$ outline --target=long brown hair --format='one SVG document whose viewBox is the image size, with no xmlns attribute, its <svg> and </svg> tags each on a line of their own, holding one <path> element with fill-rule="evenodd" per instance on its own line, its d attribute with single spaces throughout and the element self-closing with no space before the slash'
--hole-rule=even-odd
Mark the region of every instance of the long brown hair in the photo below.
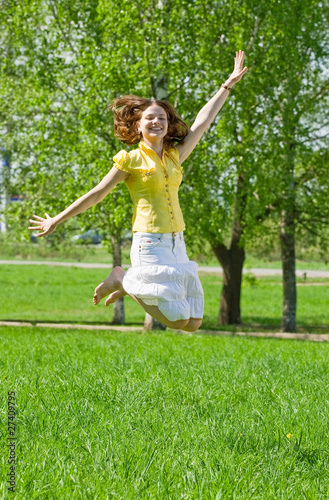
<svg viewBox="0 0 329 500">
<path fill-rule="evenodd" d="M 133 145 L 141 141 L 142 135 L 138 132 L 136 122 L 140 120 L 143 112 L 149 107 L 154 104 L 161 106 L 166 112 L 168 120 L 168 130 L 163 143 L 165 149 L 168 149 L 185 138 L 189 130 L 186 124 L 180 117 L 171 104 L 165 100 L 156 100 L 143 98 L 133 95 L 126 95 L 113 100 L 112 105 L 108 105 L 108 109 L 113 111 L 114 115 L 114 133 L 124 144 Z"/>
</svg>

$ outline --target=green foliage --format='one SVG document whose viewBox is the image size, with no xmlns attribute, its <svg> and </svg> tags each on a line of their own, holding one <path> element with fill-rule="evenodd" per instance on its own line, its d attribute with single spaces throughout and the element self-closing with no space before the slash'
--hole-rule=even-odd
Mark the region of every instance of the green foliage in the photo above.
<svg viewBox="0 0 329 500">
<path fill-rule="evenodd" d="M 166 78 L 169 97 L 190 126 L 203 103 L 211 97 L 233 69 L 233 55 L 240 47 L 246 51 L 249 72 L 242 82 L 237 85 L 216 122 L 184 165 L 185 174 L 181 197 L 189 242 L 196 233 L 214 243 L 228 240 L 234 216 L 232 210 L 237 196 L 247 196 L 247 205 L 242 217 L 246 241 L 268 231 L 268 226 L 262 224 L 269 216 L 277 222 L 289 181 L 287 156 L 292 140 L 297 164 L 294 186 L 298 207 L 296 216 L 302 234 L 306 227 L 314 231 L 314 217 L 321 232 L 327 213 L 323 202 L 328 194 L 326 178 L 326 139 L 317 140 L 315 131 L 326 120 L 322 110 L 328 94 L 324 70 L 328 45 L 326 3 L 314 10 L 313 1 L 280 4 L 275 1 L 258 3 L 218 1 L 196 2 L 163 1 L 156 6 L 149 0 L 142 6 L 126 1 L 118 3 L 111 0 L 50 3 L 38 0 L 15 7 L 8 2 L 1 14 L 5 28 L 2 33 L 1 89 L 5 98 L 1 105 L 5 146 L 11 155 L 14 166 L 12 190 L 27 197 L 26 201 L 11 208 L 10 217 L 17 216 L 20 232 L 25 224 L 24 212 L 58 212 L 101 180 L 111 167 L 111 157 L 123 146 L 112 134 L 112 119 L 106 107 L 113 97 L 127 93 L 154 95 L 155 81 Z M 110 234 L 129 227 L 132 213 L 129 194 L 123 185 L 119 185 L 102 205 L 79 217 L 84 228 L 102 228 Z M 236 181 L 239 174 L 244 176 L 243 192 L 237 192 Z M 278 232 L 274 224 L 273 236 Z"/>
<path fill-rule="evenodd" d="M 253 287 L 257 286 L 259 282 L 254 274 L 250 272 L 248 272 L 243 274 L 242 285 L 242 286 L 246 288 L 249 287 Z"/>
<path fill-rule="evenodd" d="M 260 242 L 270 248 L 278 237 L 282 210 L 292 210 L 298 240 L 319 246 L 325 252 L 328 240 L 328 139 L 324 109 L 328 108 L 328 1 L 317 3 L 313 0 L 284 2 L 264 1 L 171 0 L 136 2 L 107 0 L 46 2 L 42 0 L 27 2 L 4 2 L 0 14 L 2 29 L 0 36 L 0 91 L 3 97 L 0 104 L 2 142 L 12 159 L 11 193 L 24 195 L 23 202 L 9 205 L 7 217 L 10 232 L 18 239 L 28 238 L 28 219 L 32 214 L 58 213 L 99 182 L 112 166 L 112 156 L 124 146 L 113 136 L 113 120 L 106 107 L 115 96 L 132 93 L 150 97 L 162 92 L 177 108 L 184 120 L 191 126 L 200 109 L 232 72 L 235 50 L 245 49 L 248 73 L 235 87 L 219 116 L 184 165 L 184 177 L 180 197 L 187 228 L 185 233 L 188 246 L 201 253 L 206 240 L 213 246 L 223 242 L 229 248 L 233 223 L 240 219 L 243 234 L 240 243 L 248 248 Z M 83 229 L 98 229 L 118 236 L 131 226 L 132 206 L 128 191 L 122 183 L 99 205 L 79 216 L 79 223 Z M 66 229 L 59 227 L 54 238 L 61 239 Z"/>
</svg>

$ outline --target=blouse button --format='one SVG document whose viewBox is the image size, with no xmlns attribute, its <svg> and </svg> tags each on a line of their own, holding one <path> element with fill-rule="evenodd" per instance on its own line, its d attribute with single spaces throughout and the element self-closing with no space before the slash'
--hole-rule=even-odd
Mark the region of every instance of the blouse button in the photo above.
<svg viewBox="0 0 329 500">
<path fill-rule="evenodd" d="M 166 189 L 166 192 L 168 192 L 168 189 Z"/>
<path fill-rule="evenodd" d="M 174 219 L 174 217 L 171 217 L 171 219 Z"/>
<path fill-rule="evenodd" d="M 168 174 L 166 174 L 165 177 L 168 178 Z"/>
<path fill-rule="evenodd" d="M 168 184 L 166 184 L 165 187 L 168 187 Z"/>
</svg>

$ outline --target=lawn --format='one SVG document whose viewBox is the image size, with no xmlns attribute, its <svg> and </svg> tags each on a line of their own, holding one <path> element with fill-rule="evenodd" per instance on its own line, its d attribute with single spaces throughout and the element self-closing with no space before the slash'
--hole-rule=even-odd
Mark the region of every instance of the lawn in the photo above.
<svg viewBox="0 0 329 500">
<path fill-rule="evenodd" d="M 165 332 L 132 333 L 2 327 L 0 331 L 2 400 L 1 413 L 3 443 L 7 436 L 7 391 L 14 391 L 16 399 L 16 495 L 7 493 L 6 476 L 8 472 L 7 450 L 2 454 L 0 497 L 20 499 L 54 499 L 191 500 L 326 499 L 329 491 L 329 424 L 328 401 L 329 379 L 329 345 L 286 340 L 187 335 Z"/>
<path fill-rule="evenodd" d="M 107 270 L 99 269 L 66 268 L 57 266 L 27 266 L 1 265 L 0 270 L 0 320 L 22 320 L 51 322 L 102 323 L 109 324 L 112 319 L 112 306 L 106 308 L 103 301 L 95 307 L 92 301 L 95 286 L 107 275 Z M 282 286 L 280 277 L 252 279 L 247 274 L 243 281 L 241 307 L 245 330 L 279 329 L 282 306 Z M 298 281 L 298 324 L 301 331 L 317 332 L 322 333 L 329 331 L 329 280 L 309 279 L 305 282 L 301 277 Z M 201 276 L 205 294 L 205 313 L 202 329 L 219 329 L 218 321 L 219 301 L 222 283 L 220 276 Z M 125 297 L 126 325 L 142 325 L 145 315 L 143 310 L 129 297 Z"/>
<path fill-rule="evenodd" d="M 38 243 L 20 242 L 13 242 L 3 237 L 0 233 L 0 260 L 26 260 L 74 262 L 112 264 L 112 256 L 105 244 L 101 245 L 71 244 L 67 242 L 56 247 L 52 247 L 46 239 L 39 239 Z M 269 268 L 282 269 L 282 264 L 278 250 L 274 251 L 272 255 L 256 256 L 248 249 L 244 266 L 245 269 L 256 268 Z M 329 253 L 321 258 L 316 251 L 312 251 L 307 259 L 301 252 L 302 259 L 297 257 L 296 262 L 296 269 L 301 270 L 329 270 Z M 190 259 L 198 262 L 200 266 L 219 266 L 219 262 L 211 251 L 208 243 L 205 244 L 205 253 L 194 254 L 187 246 L 187 252 Z M 127 238 L 123 243 L 122 248 L 122 260 L 123 264 L 130 264 L 130 254 L 131 242 Z"/>
</svg>

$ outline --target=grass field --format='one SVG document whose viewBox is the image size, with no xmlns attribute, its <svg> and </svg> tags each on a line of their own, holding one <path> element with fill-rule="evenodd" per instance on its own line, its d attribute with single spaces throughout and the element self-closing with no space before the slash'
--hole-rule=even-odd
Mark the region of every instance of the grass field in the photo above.
<svg viewBox="0 0 329 500">
<path fill-rule="evenodd" d="M 56 266 L 19 266 L 1 265 L 0 270 L 0 320 L 22 320 L 52 322 L 101 323 L 110 323 L 112 319 L 112 306 L 106 308 L 103 302 L 96 307 L 92 303 L 94 288 L 107 274 L 107 270 L 97 269 L 67 268 Z M 247 275 L 243 282 L 241 307 L 245 330 L 280 329 L 282 302 L 282 286 L 280 277 L 252 279 Z M 329 279 L 309 279 L 305 282 L 301 277 L 298 281 L 298 318 L 299 331 L 317 332 L 322 333 L 329 331 Z M 221 277 L 208 275 L 201 278 L 205 294 L 205 313 L 202 329 L 220 329 L 217 323 L 221 288 Z M 146 314 L 130 297 L 125 297 L 126 325 L 142 325 Z"/>
<path fill-rule="evenodd" d="M 13 243 L 0 236 L 0 260 L 39 260 L 111 264 L 112 258 L 106 246 L 94 245 L 76 245 L 68 244 L 62 245 L 53 248 L 47 244 L 47 240 L 39 240 L 38 244 L 28 243 Z M 254 255 L 247 250 L 245 265 L 245 269 L 256 268 L 268 268 L 281 269 L 282 265 L 278 251 L 270 255 L 262 257 Z M 302 259 L 297 257 L 296 262 L 296 268 L 299 270 L 325 270 L 329 271 L 329 253 L 326 257 L 320 258 L 318 254 L 313 251 L 312 258 L 305 258 L 304 254 Z M 215 256 L 209 250 L 209 245 L 205 244 L 210 255 L 194 254 L 187 248 L 189 258 L 196 261 L 203 266 L 219 266 L 219 263 Z M 122 249 L 122 260 L 123 264 L 130 264 L 130 241 L 125 239 Z"/>
<path fill-rule="evenodd" d="M 137 334 L 133 333 L 73 331 L 2 327 L 0 331 L 2 403 L 1 414 L 3 443 L 7 437 L 7 391 L 14 391 L 16 400 L 16 495 L 6 491 L 7 451 L 2 454 L 0 498 L 22 500 L 35 498 L 59 500 L 75 499 L 172 500 L 265 500 L 327 499 L 329 489 L 329 424 L 328 401 L 329 379 L 329 345 L 296 341 L 188 335 L 180 335 L 170 332 Z"/>
</svg>

